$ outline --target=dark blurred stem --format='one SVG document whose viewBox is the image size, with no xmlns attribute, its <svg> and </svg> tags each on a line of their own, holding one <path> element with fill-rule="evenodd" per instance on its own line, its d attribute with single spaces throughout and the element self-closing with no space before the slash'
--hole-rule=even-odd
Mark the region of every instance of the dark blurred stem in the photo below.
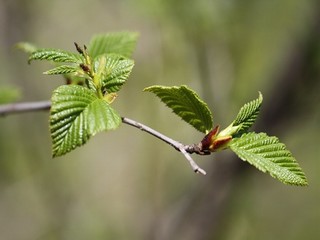
<svg viewBox="0 0 320 240">
<path fill-rule="evenodd" d="M 188 161 L 192 168 L 194 172 L 199 173 L 206 175 L 206 172 L 196 164 L 189 154 L 190 153 L 198 153 L 199 155 L 199 150 L 196 145 L 185 145 L 168 137 L 145 125 L 134 120 L 122 116 L 122 122 L 128 125 L 132 126 L 150 134 L 159 139 L 170 145 L 177 150 L 181 152 Z M 9 104 L 0 105 L 0 116 L 6 116 L 10 114 L 20 113 L 27 112 L 42 111 L 49 110 L 51 106 L 51 101 L 40 101 L 38 102 L 29 102 Z"/>
</svg>

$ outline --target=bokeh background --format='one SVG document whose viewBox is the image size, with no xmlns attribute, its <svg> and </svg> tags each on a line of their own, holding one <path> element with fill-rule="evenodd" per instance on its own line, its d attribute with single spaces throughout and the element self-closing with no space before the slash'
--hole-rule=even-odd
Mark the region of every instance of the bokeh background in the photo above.
<svg viewBox="0 0 320 240">
<path fill-rule="evenodd" d="M 231 122 L 242 105 L 258 96 L 258 90 L 264 94 L 264 102 L 255 130 L 278 136 L 292 152 L 307 175 L 310 186 L 304 188 L 287 186 L 241 161 L 231 153 L 220 153 L 210 156 L 193 158 L 209 173 L 206 177 L 194 174 L 181 154 L 162 142 L 127 125 L 123 125 L 116 131 L 98 134 L 84 146 L 63 157 L 52 159 L 48 123 L 48 111 L 0 117 L 0 239 L 8 240 L 131 239 L 149 239 L 153 240 L 172 239 L 180 240 L 232 239 L 319 239 L 320 202 L 319 147 L 320 113 L 320 2 L 316 0 L 241 0 L 174 0 L 121 0 L 117 1 L 89 0 L 51 1 L 29 0 L 0 0 L 0 87 L 16 87 L 21 93 L 20 101 L 48 100 L 53 89 L 63 83 L 62 78 L 41 75 L 50 65 L 41 62 L 27 63 L 27 56 L 12 47 L 18 41 L 31 41 L 39 46 L 74 50 L 73 43 L 87 44 L 93 34 L 114 31 L 139 31 L 140 37 L 134 56 L 136 64 L 131 76 L 113 106 L 123 115 L 139 121 L 183 143 L 198 143 L 203 136 L 172 114 L 151 94 L 142 92 L 143 88 L 154 84 L 171 85 L 187 84 L 198 92 L 214 112 L 214 123 L 225 127 Z"/>
</svg>

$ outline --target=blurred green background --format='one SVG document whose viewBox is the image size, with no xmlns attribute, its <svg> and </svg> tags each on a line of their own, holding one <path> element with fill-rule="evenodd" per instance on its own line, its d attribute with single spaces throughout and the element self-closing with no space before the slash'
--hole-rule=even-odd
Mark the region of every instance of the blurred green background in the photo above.
<svg viewBox="0 0 320 240">
<path fill-rule="evenodd" d="M 194 174 L 181 154 L 162 142 L 125 124 L 117 131 L 99 134 L 83 147 L 61 158 L 52 159 L 48 123 L 48 112 L 40 112 L 0 117 L 0 239 L 8 240 L 73 239 L 150 239 L 154 240 L 171 239 L 191 240 L 220 239 L 320 239 L 319 155 L 318 138 L 320 127 L 320 2 L 315 0 L 242 0 L 200 0 L 181 1 L 160 0 L 82 1 L 0 0 L 0 88 L 17 87 L 21 94 L 19 101 L 48 100 L 53 89 L 63 83 L 62 78 L 41 75 L 50 65 L 37 62 L 28 65 L 26 55 L 12 48 L 15 42 L 30 41 L 40 46 L 74 50 L 73 41 L 86 45 L 93 34 L 114 31 L 139 31 L 140 37 L 134 56 L 136 64 L 131 76 L 114 105 L 121 115 L 140 121 L 171 137 L 184 143 L 198 143 L 203 136 L 181 121 L 150 94 L 141 92 L 143 88 L 154 84 L 171 85 L 187 84 L 198 92 L 214 112 L 214 123 L 226 127 L 243 104 L 257 97 L 260 90 L 264 95 L 262 111 L 255 128 L 279 137 L 293 153 L 308 177 L 310 186 L 305 188 L 286 186 L 238 159 L 231 153 L 220 153 L 210 156 L 193 158 L 209 173 L 206 177 Z"/>
</svg>

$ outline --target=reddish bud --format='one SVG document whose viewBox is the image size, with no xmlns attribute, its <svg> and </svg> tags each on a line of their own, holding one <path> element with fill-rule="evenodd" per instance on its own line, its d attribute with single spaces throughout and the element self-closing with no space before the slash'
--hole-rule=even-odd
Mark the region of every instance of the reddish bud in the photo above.
<svg viewBox="0 0 320 240">
<path fill-rule="evenodd" d="M 90 70 L 89 66 L 86 65 L 82 63 L 80 65 L 81 69 L 85 72 L 90 72 Z"/>
<path fill-rule="evenodd" d="M 212 152 L 224 149 L 227 145 L 232 139 L 232 136 L 226 136 L 222 137 L 215 139 L 210 147 L 209 147 Z"/>
<path fill-rule="evenodd" d="M 212 130 L 204 137 L 199 145 L 200 148 L 202 152 L 206 152 L 208 151 L 212 152 L 216 151 L 221 150 L 226 147 L 228 143 L 232 140 L 232 136 L 231 135 L 225 136 L 218 136 L 219 128 L 218 124 L 213 130 Z"/>
<path fill-rule="evenodd" d="M 210 148 L 211 143 L 212 145 L 213 140 L 216 136 L 219 131 L 219 125 L 218 125 L 212 130 L 202 139 L 201 144 L 201 149 L 204 150 L 209 150 Z"/>
<path fill-rule="evenodd" d="M 74 46 L 75 44 L 76 49 L 79 53 L 83 55 L 83 51 L 81 47 L 75 42 L 74 41 Z"/>
</svg>

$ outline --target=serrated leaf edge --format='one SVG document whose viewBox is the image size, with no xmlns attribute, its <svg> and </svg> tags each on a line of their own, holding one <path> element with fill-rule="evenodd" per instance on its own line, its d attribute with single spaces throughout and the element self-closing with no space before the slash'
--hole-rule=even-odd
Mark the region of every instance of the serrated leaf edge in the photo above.
<svg viewBox="0 0 320 240">
<path fill-rule="evenodd" d="M 235 119 L 232 123 L 233 128 L 234 127 L 238 127 L 237 131 L 236 133 L 241 135 L 243 133 L 247 131 L 254 123 L 255 122 L 260 110 L 263 100 L 263 96 L 261 92 L 259 90 L 259 95 L 257 99 L 251 101 L 243 105 L 240 109 Z"/>
<path fill-rule="evenodd" d="M 150 92 L 155 94 L 168 108 L 172 109 L 174 113 L 180 117 L 181 119 L 189 124 L 199 131 L 204 133 L 208 133 L 212 128 L 213 124 L 213 119 L 212 114 L 207 104 L 199 97 L 197 93 L 185 85 L 168 87 L 169 86 L 156 85 L 152 85 L 154 86 L 147 87 L 142 90 L 145 92 Z M 198 126 L 198 125 L 187 120 L 185 117 L 191 114 L 193 116 L 199 114 L 196 112 L 188 112 L 180 113 L 179 109 L 180 107 L 181 112 L 184 110 L 185 106 L 181 106 L 181 105 L 173 109 L 170 105 L 169 107 L 171 101 L 173 100 L 167 101 L 165 101 L 164 98 L 161 98 L 158 93 L 156 93 L 158 89 L 163 90 L 169 90 L 167 91 L 175 90 L 180 91 L 181 89 L 183 94 L 192 94 L 190 95 L 195 99 L 189 99 L 189 95 L 186 99 L 190 100 L 190 104 L 195 106 L 193 109 L 200 107 L 194 105 L 196 100 L 198 105 L 199 103 L 206 113 L 201 112 L 200 114 L 203 115 L 199 118 L 193 118 L 192 120 L 193 122 L 200 123 L 201 126 Z M 203 119 L 206 119 L 206 122 L 204 123 Z M 209 118 L 207 117 L 210 116 Z"/>
<path fill-rule="evenodd" d="M 43 74 L 50 75 L 55 75 L 64 74 L 73 73 L 80 69 L 79 68 L 78 66 L 66 65 L 62 65 L 57 67 L 56 67 L 52 69 L 48 70 L 44 72 L 43 73 Z"/>
<path fill-rule="evenodd" d="M 34 60 L 46 60 L 56 62 L 62 62 L 75 63 L 79 63 L 82 61 L 82 57 L 80 54 L 74 53 L 59 49 L 54 49 L 45 48 L 41 49 L 38 49 L 30 54 L 28 61 L 28 63 L 29 63 Z"/>
<path fill-rule="evenodd" d="M 85 87 L 74 85 L 64 85 L 57 88 L 54 92 L 52 98 L 52 106 L 50 112 L 50 129 L 52 140 L 52 156 L 56 157 L 64 155 L 78 147 L 83 145 L 92 137 L 99 132 L 106 130 L 112 130 L 118 128 L 121 122 L 121 117 L 117 114 L 113 108 L 109 107 L 110 111 L 118 116 L 117 124 L 106 129 L 100 126 L 92 127 L 93 118 L 97 118 L 96 114 L 87 110 L 97 101 L 102 101 L 106 104 L 109 105 L 106 100 L 98 98 L 92 91 Z M 79 100 L 78 105 L 71 108 L 67 105 L 74 105 L 74 103 L 70 102 L 70 94 L 60 97 L 59 101 L 55 104 L 55 98 L 63 88 L 69 88 L 68 91 L 72 92 L 72 87 L 76 93 L 77 90 L 84 91 L 88 94 L 87 97 L 76 95 Z M 62 142 L 66 140 L 67 136 L 71 138 L 70 146 L 66 147 L 66 149 L 62 149 Z M 70 136 L 74 127 L 79 128 L 79 129 L 75 131 L 81 136 L 76 140 L 71 140 L 76 136 Z M 60 114 L 65 111 L 63 118 L 59 117 L 58 114 Z M 101 113 L 98 117 L 100 122 L 103 114 Z M 83 124 L 76 124 L 79 120 Z M 112 117 L 116 117 L 114 114 Z M 66 101 L 63 100 L 65 97 Z M 64 134 L 60 133 L 64 132 Z"/>
<path fill-rule="evenodd" d="M 286 184 L 301 186 L 305 186 L 309 184 L 308 183 L 305 174 L 302 170 L 298 163 L 289 150 L 287 150 L 285 145 L 280 142 L 278 138 L 273 136 L 271 137 L 264 133 L 258 133 L 252 132 L 244 134 L 239 138 L 234 138 L 229 144 L 230 149 L 241 159 L 249 163 L 254 166 L 261 171 L 266 173 L 267 172 L 273 177 Z M 250 150 L 257 148 L 259 148 L 254 151 L 260 150 L 264 148 L 270 150 L 270 145 L 274 145 L 274 149 L 270 152 L 274 154 L 279 152 L 283 155 L 273 156 L 270 153 L 269 157 L 265 151 L 261 151 L 253 154 Z M 248 144 L 243 140 L 247 137 L 252 137 L 247 139 Z M 241 148 L 241 145 L 246 146 L 245 149 Z M 267 160 L 269 165 L 264 164 Z M 278 157 L 278 162 L 274 161 Z M 279 161 L 283 162 L 280 166 Z M 287 168 L 290 166 L 291 170 Z M 254 158 L 254 161 L 250 160 Z M 278 171 L 280 167 L 281 171 Z M 259 143 L 258 141 L 263 141 Z M 263 144 L 268 144 L 264 146 Z"/>
</svg>

